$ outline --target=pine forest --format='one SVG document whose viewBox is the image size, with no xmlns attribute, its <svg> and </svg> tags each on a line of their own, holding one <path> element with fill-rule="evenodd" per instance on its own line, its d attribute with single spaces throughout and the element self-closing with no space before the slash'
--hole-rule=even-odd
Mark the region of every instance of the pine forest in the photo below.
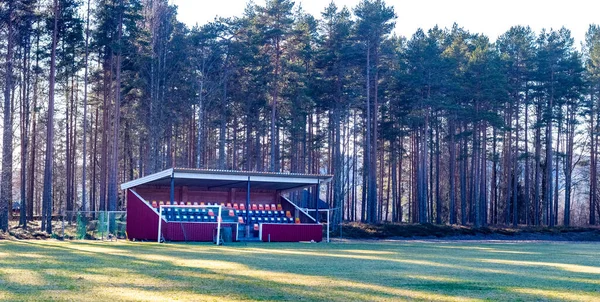
<svg viewBox="0 0 600 302">
<path fill-rule="evenodd" d="M 319 192 L 335 210 L 334 222 L 423 223 L 480 226 L 581 226 L 598 224 L 600 209 L 598 168 L 600 136 L 600 26 L 591 24 L 582 43 L 576 42 L 568 28 L 545 29 L 537 32 L 526 26 L 514 26 L 496 38 L 465 30 L 459 23 L 449 28 L 423 28 L 407 38 L 394 34 L 398 8 L 383 0 L 359 0 L 355 7 L 340 7 L 324 1 L 321 15 L 310 15 L 292 0 L 269 0 L 260 3 L 248 2 L 244 14 L 190 27 L 177 20 L 177 7 L 164 0 L 4 0 L 0 2 L 0 76 L 2 127 L 0 206 L 0 230 L 6 231 L 13 217 L 22 225 L 40 219 L 42 231 L 52 233 L 53 217 L 72 211 L 113 211 L 125 208 L 121 183 L 173 167 L 334 175 L 333 180 Z"/>
</svg>

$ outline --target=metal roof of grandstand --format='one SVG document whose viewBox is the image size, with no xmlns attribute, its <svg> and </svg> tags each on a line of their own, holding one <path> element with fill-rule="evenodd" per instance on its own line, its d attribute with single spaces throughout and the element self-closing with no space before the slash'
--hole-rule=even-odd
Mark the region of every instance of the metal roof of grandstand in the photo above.
<svg viewBox="0 0 600 302">
<path fill-rule="evenodd" d="M 311 186 L 322 183 L 332 181 L 332 175 L 307 174 L 275 172 L 245 171 L 225 170 L 182 168 L 172 168 L 153 174 L 149 175 L 121 184 L 121 189 L 127 189 L 142 185 L 170 186 L 171 178 L 173 178 L 176 186 L 182 186 L 216 188 L 246 188 L 249 182 L 252 189 L 277 190 L 288 190 Z"/>
</svg>

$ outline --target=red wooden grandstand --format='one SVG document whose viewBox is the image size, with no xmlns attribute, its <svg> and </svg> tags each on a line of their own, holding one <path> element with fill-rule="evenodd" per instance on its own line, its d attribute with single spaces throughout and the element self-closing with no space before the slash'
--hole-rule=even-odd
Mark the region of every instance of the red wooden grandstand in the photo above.
<svg viewBox="0 0 600 302">
<path fill-rule="evenodd" d="M 213 241 L 219 230 L 229 229 L 233 240 L 256 240 L 278 242 L 321 241 L 323 229 L 313 216 L 287 198 L 297 191 L 312 188 L 311 202 L 318 206 L 318 193 L 321 184 L 331 181 L 332 176 L 288 173 L 254 172 L 173 168 L 122 184 L 120 189 L 127 190 L 127 233 L 129 238 L 133 240 L 201 241 Z"/>
</svg>

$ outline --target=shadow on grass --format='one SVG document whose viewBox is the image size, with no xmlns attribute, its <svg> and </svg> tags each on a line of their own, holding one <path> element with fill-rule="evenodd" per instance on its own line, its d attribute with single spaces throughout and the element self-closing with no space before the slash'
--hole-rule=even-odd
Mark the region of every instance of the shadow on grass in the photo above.
<svg viewBox="0 0 600 302">
<path fill-rule="evenodd" d="M 595 272 L 599 245 L 556 246 L 532 245 L 437 244 L 419 243 L 301 244 L 236 244 L 218 247 L 208 244 L 184 244 L 73 242 L 35 241 L 3 242 L 0 247 L 0 300 L 35 300 L 40 297 L 62 300 L 184 300 L 323 300 L 331 301 L 370 300 L 467 300 L 471 299 L 514 300 L 567 299 L 575 301 L 600 299 L 596 273 L 567 268 L 584 268 Z M 568 254 L 571 249 L 577 249 L 577 255 Z M 563 265 L 544 265 L 543 262 Z"/>
</svg>

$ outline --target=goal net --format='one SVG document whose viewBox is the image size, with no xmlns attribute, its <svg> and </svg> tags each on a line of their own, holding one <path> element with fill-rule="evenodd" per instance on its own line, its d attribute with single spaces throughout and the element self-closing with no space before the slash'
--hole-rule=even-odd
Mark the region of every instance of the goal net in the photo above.
<svg viewBox="0 0 600 302">
<path fill-rule="evenodd" d="M 214 227 L 210 229 L 215 231 L 213 239 L 218 246 L 223 242 L 222 223 L 233 224 L 238 223 L 238 217 L 234 210 L 223 205 L 217 204 L 200 205 L 187 203 L 189 204 L 158 204 L 159 215 L 158 232 L 158 242 L 173 238 L 167 238 L 166 233 L 168 227 L 175 227 L 183 233 L 183 241 L 188 241 L 188 238 L 193 237 L 188 233 L 192 232 L 191 224 L 209 224 Z"/>
</svg>

